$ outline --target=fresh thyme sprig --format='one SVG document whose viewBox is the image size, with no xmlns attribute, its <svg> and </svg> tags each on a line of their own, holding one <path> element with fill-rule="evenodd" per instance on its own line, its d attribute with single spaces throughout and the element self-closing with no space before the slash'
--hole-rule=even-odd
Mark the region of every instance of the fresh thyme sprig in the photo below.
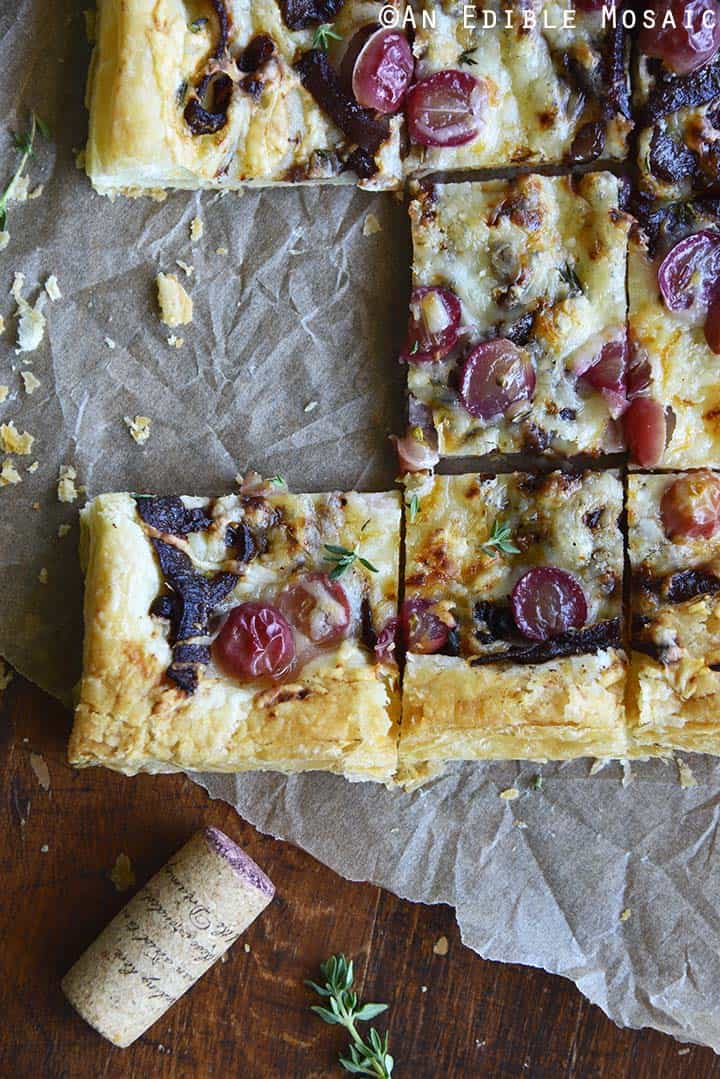
<svg viewBox="0 0 720 1079">
<path fill-rule="evenodd" d="M 329 47 L 329 43 L 330 39 L 341 41 L 343 36 L 335 32 L 333 23 L 323 23 L 316 28 L 312 42 L 312 48 L 327 51 Z"/>
<path fill-rule="evenodd" d="M 510 527 L 502 522 L 500 519 L 496 519 L 493 525 L 489 539 L 481 545 L 481 549 L 487 554 L 493 554 L 496 549 L 505 553 L 514 554 L 520 553 L 520 549 L 512 543 L 512 531 Z"/>
<path fill-rule="evenodd" d="M 408 523 L 413 523 L 418 513 L 420 502 L 419 494 L 414 493 L 406 503 Z"/>
<path fill-rule="evenodd" d="M 33 147 L 36 131 L 39 131 L 44 138 L 49 139 L 49 130 L 46 124 L 35 113 L 31 111 L 29 130 L 23 133 L 14 133 L 13 138 L 14 145 L 21 155 L 18 165 L 9 183 L 0 197 L 0 230 L 5 230 L 7 222 L 7 205 L 11 198 L 16 185 L 22 174 L 29 158 L 33 152 Z"/>
<path fill-rule="evenodd" d="M 352 990 L 354 975 L 353 962 L 341 954 L 332 956 L 320 966 L 322 985 L 307 979 L 306 984 L 327 1001 L 329 1007 L 315 1005 L 310 1008 L 327 1023 L 344 1026 L 351 1038 L 347 1056 L 340 1055 L 339 1062 L 342 1068 L 349 1073 L 374 1077 L 378 1079 L 391 1079 L 394 1061 L 388 1050 L 388 1034 L 380 1035 L 374 1027 L 370 1029 L 367 1041 L 363 1039 L 356 1026 L 357 1022 L 371 1020 L 388 1008 L 386 1004 L 370 1003 L 359 1005 L 357 994 Z"/>
<path fill-rule="evenodd" d="M 357 548 L 350 550 L 342 546 L 331 544 L 324 544 L 324 548 L 328 552 L 323 559 L 334 566 L 328 575 L 333 580 L 337 579 L 356 561 L 371 572 L 375 573 L 379 572 L 377 568 L 367 560 L 359 555 Z"/>
</svg>

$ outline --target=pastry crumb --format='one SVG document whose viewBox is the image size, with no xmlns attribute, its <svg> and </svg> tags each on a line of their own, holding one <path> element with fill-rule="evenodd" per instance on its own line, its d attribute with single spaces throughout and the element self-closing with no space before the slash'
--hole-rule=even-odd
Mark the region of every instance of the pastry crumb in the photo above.
<svg viewBox="0 0 720 1079">
<path fill-rule="evenodd" d="M 77 473 L 74 467 L 64 464 L 60 466 L 57 488 L 57 495 L 60 502 L 67 503 L 71 503 L 75 502 L 78 496 L 78 490 L 75 481 L 77 477 Z"/>
<path fill-rule="evenodd" d="M 244 943 L 244 950 L 246 954 L 250 953 L 251 949 L 250 945 L 248 943 Z"/>
<path fill-rule="evenodd" d="M 5 250 L 9 244 L 10 240 L 10 235 L 9 231 L 5 230 L 0 230 L 0 251 Z"/>
<path fill-rule="evenodd" d="M 137 444 L 142 445 L 146 443 L 150 437 L 151 419 L 145 416 L 137 415 L 135 417 L 125 416 L 124 421 L 128 428 L 130 435 Z"/>
<path fill-rule="evenodd" d="M 598 758 L 594 760 L 594 761 L 589 771 L 589 775 L 593 776 L 599 773 L 609 763 L 608 758 Z"/>
<path fill-rule="evenodd" d="M 57 531 L 58 538 L 63 538 L 70 533 L 71 527 L 69 524 L 61 524 L 58 528 L 58 533 Z"/>
<path fill-rule="evenodd" d="M 621 765 L 623 774 L 622 779 L 622 786 L 626 787 L 633 781 L 634 777 L 630 763 L 630 761 L 626 759 L 621 759 L 620 763 Z"/>
<path fill-rule="evenodd" d="M 0 315 L 0 334 L 4 333 L 5 329 L 5 322 L 4 318 Z"/>
<path fill-rule="evenodd" d="M 676 761 L 678 772 L 678 776 L 681 788 L 687 789 L 698 785 L 693 773 L 689 765 L 685 761 L 678 758 Z"/>
<path fill-rule="evenodd" d="M 43 853 L 48 853 L 49 851 L 49 846 L 46 842 L 46 844 L 43 844 L 40 848 L 40 852 Z"/>
<path fill-rule="evenodd" d="M 204 223 L 197 215 L 190 221 L 190 238 L 192 242 L 198 241 L 202 238 L 204 231 Z"/>
<path fill-rule="evenodd" d="M 433 946 L 433 954 L 440 956 L 446 956 L 449 951 L 449 943 L 446 936 L 440 936 Z"/>
<path fill-rule="evenodd" d="M 21 484 L 22 478 L 11 460 L 8 457 L 3 463 L 0 469 L 0 487 Z"/>
<path fill-rule="evenodd" d="M 42 790 L 46 792 L 50 791 L 51 781 L 48 766 L 43 756 L 36 753 L 30 753 L 30 765 Z"/>
<path fill-rule="evenodd" d="M 9 396 L 10 390 L 9 386 L 5 385 L 0 385 L 0 404 L 5 402 Z"/>
<path fill-rule="evenodd" d="M 40 584 L 47 585 L 48 581 L 48 571 L 46 567 L 42 567 L 38 575 L 38 579 Z"/>
<path fill-rule="evenodd" d="M 178 349 L 182 348 L 184 344 L 184 338 L 174 334 L 170 334 L 167 339 L 167 344 L 171 347 Z"/>
<path fill-rule="evenodd" d="M 183 287 L 175 274 L 159 273 L 156 278 L 156 282 L 158 290 L 158 299 L 161 320 L 168 326 L 173 327 L 190 323 L 193 317 L 193 304 L 191 298 Z"/>
<path fill-rule="evenodd" d="M 527 829 L 528 825 L 525 821 L 519 819 L 515 819 L 513 823 L 516 828 L 523 829 Z"/>
<path fill-rule="evenodd" d="M 117 857 L 113 869 L 108 873 L 109 878 L 118 892 L 123 892 L 135 885 L 136 880 L 130 859 L 126 854 L 120 853 Z"/>
<path fill-rule="evenodd" d="M 382 231 L 382 227 L 376 215 L 372 212 L 367 214 L 362 229 L 363 236 L 368 237 L 376 234 Z"/>
<path fill-rule="evenodd" d="M 516 799 L 520 796 L 520 792 L 517 788 L 511 787 L 500 792 L 500 798 L 507 801 Z"/>
<path fill-rule="evenodd" d="M 176 263 L 183 271 L 187 277 L 191 277 L 194 272 L 194 266 L 186 262 L 181 259 L 177 259 Z"/>
<path fill-rule="evenodd" d="M 421 993 L 427 993 L 428 989 L 429 988 L 425 985 L 421 985 L 420 988 Z"/>
<path fill-rule="evenodd" d="M 39 379 L 34 374 L 34 373 L 28 370 L 23 370 L 21 373 L 25 391 L 29 396 L 33 394 L 36 389 L 40 387 L 41 383 Z"/>
<path fill-rule="evenodd" d="M 27 473 L 34 474 L 38 470 L 39 466 L 39 461 L 35 460 L 27 469 Z"/>
<path fill-rule="evenodd" d="M 318 400 L 312 400 L 305 405 L 303 410 L 305 413 L 309 413 L 315 410 L 318 406 Z"/>
<path fill-rule="evenodd" d="M 35 437 L 25 430 L 21 433 L 17 430 L 13 421 L 0 425 L 0 448 L 5 452 L 25 456 L 30 455 Z"/>
<path fill-rule="evenodd" d="M 216 253 L 221 256 L 225 256 L 228 255 L 228 248 L 224 246 L 221 246 L 216 249 Z"/>
<path fill-rule="evenodd" d="M 630 908 L 625 908 L 621 913 L 619 917 L 620 922 L 624 923 L 628 921 L 631 916 L 632 912 Z"/>
<path fill-rule="evenodd" d="M 116 343 L 113 339 L 108 336 L 105 336 L 104 341 L 105 344 L 108 349 L 113 350 L 116 348 Z"/>
<path fill-rule="evenodd" d="M 54 302 L 62 298 L 62 294 L 55 274 L 51 274 L 47 279 L 44 286 L 46 292 L 50 300 Z"/>
<path fill-rule="evenodd" d="M 44 293 L 40 293 L 33 307 L 22 294 L 25 281 L 25 275 L 19 272 L 15 272 L 11 293 L 17 304 L 17 332 L 16 349 L 17 353 L 36 351 L 43 339 L 46 325 L 46 321 L 41 309 Z"/>
</svg>

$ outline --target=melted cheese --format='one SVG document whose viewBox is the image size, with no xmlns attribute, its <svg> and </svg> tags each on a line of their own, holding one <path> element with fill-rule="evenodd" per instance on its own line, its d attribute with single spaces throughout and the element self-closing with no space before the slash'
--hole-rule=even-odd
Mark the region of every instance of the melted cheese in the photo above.
<svg viewBox="0 0 720 1079">
<path fill-rule="evenodd" d="M 579 382 L 571 372 L 574 355 L 589 343 L 621 333 L 626 317 L 625 272 L 628 217 L 618 210 L 618 181 L 606 172 L 574 179 L 529 176 L 507 181 L 434 185 L 430 190 L 417 190 L 410 207 L 414 248 L 414 285 L 446 285 L 459 296 L 462 306 L 461 338 L 455 352 L 439 363 L 408 364 L 409 392 L 432 409 L 441 454 L 456 455 L 514 452 L 528 449 L 526 430 L 530 424 L 545 434 L 551 453 L 612 452 L 622 448 L 621 436 L 602 395 Z M 528 348 L 537 375 L 532 407 L 525 423 L 496 419 L 485 421 L 469 415 L 451 384 L 453 369 L 472 344 L 497 334 L 530 311 L 536 315 Z M 568 280 L 566 266 L 576 274 L 583 291 L 578 291 Z M 519 205 L 518 212 L 502 212 L 510 203 Z"/>
<path fill-rule="evenodd" d="M 508 601 L 514 584 L 532 566 L 547 565 L 571 571 L 581 583 L 588 602 L 588 625 L 620 616 L 621 608 L 623 565 L 622 537 L 617 523 L 622 509 L 622 488 L 617 473 L 608 471 L 569 476 L 556 471 L 543 480 L 520 473 L 496 476 L 437 476 L 419 490 L 416 516 L 406 527 L 406 597 L 450 602 L 463 631 L 465 650 L 480 653 L 489 650 L 474 637 L 472 611 L 476 601 Z M 521 549 L 519 554 L 505 553 L 495 548 L 483 550 L 497 521 L 509 527 L 511 544 Z"/>
</svg>

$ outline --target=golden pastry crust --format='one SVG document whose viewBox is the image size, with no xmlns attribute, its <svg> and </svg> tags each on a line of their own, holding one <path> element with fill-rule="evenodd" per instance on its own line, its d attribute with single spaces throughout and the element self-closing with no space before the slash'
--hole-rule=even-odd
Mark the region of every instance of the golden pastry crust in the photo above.
<svg viewBox="0 0 720 1079">
<path fill-rule="evenodd" d="M 670 580 L 688 579 L 692 571 L 720 578 L 720 535 L 705 539 L 668 539 L 659 513 L 663 494 L 680 474 L 663 475 L 630 475 L 628 482 L 628 519 L 630 563 L 633 571 L 632 610 L 634 647 L 628 684 L 628 720 L 635 753 L 668 752 L 675 749 L 719 754 L 720 745 L 720 593 L 701 590 L 678 602 L 671 602 Z"/>
<path fill-rule="evenodd" d="M 468 73 L 483 83 L 484 106 L 476 139 L 457 147 L 414 147 L 408 167 L 424 172 L 461 168 L 495 168 L 544 162 L 558 164 L 600 158 L 623 158 L 627 152 L 627 139 L 633 125 L 629 117 L 628 35 L 620 29 L 617 45 L 612 45 L 613 29 L 603 21 L 602 11 L 583 11 L 569 0 L 551 0 L 540 5 L 468 5 L 456 0 L 421 0 L 414 50 L 417 56 L 416 79 L 420 80 L 438 71 L 453 69 Z M 497 27 L 483 26 L 485 12 L 497 15 Z M 423 14 L 433 17 L 434 23 L 422 24 Z M 524 21 L 535 14 L 534 26 Z"/>
<path fill-rule="evenodd" d="M 626 316 L 625 261 L 630 218 L 619 210 L 618 179 L 604 172 L 574 178 L 531 176 L 477 183 L 437 184 L 415 189 L 410 211 L 412 224 L 414 287 L 442 285 L 458 295 L 462 308 L 459 344 L 440 362 L 407 363 L 409 393 L 431 411 L 441 456 L 543 451 L 555 455 L 614 452 L 622 448 L 622 436 L 602 394 L 577 378 L 573 371 L 587 353 L 590 365 L 605 343 L 623 337 Z M 529 353 L 537 378 L 530 408 L 514 419 L 497 417 L 487 420 L 469 414 L 454 386 L 454 377 L 471 346 L 492 336 L 509 337 Z"/>
<path fill-rule="evenodd" d="M 218 66 L 232 75 L 234 86 L 225 124 L 216 133 L 194 134 L 185 119 L 184 109 L 206 68 L 219 68 L 211 59 L 217 30 L 210 4 L 205 21 L 195 22 L 196 9 L 182 0 L 99 0 L 97 34 L 87 89 L 90 124 L 85 166 L 94 188 L 102 193 L 143 194 L 166 188 L 235 188 L 246 185 L 320 181 L 350 183 L 358 181 L 354 172 L 341 171 L 340 157 L 347 157 L 347 140 L 303 87 L 294 65 L 301 54 L 312 47 L 314 28 L 290 31 L 284 23 L 276 0 L 226 0 L 230 15 L 229 46 L 230 60 Z M 378 170 L 373 177 L 358 182 L 367 188 L 393 188 L 401 184 L 400 117 L 392 117 L 388 136 L 374 156 Z M 244 91 L 235 61 L 251 40 L 262 33 L 272 37 L 276 53 L 256 72 L 262 93 Z M 336 30 L 346 39 L 382 5 L 371 0 L 370 4 L 346 3 L 336 20 Z"/>
<path fill-rule="evenodd" d="M 557 472 L 542 476 L 527 475 L 414 477 L 407 481 L 406 504 L 413 499 L 413 516 L 407 521 L 406 600 L 428 600 L 436 612 L 450 613 L 457 624 L 458 656 L 408 654 L 404 677 L 399 766 L 405 778 L 427 775 L 427 766 L 452 759 L 569 759 L 582 756 L 623 756 L 627 748 L 624 705 L 625 657 L 619 645 L 623 566 L 622 537 L 617 523 L 622 509 L 622 488 L 616 472 L 589 472 L 576 476 Z M 577 648 L 580 654 L 553 653 L 552 646 L 520 661 L 517 650 L 534 643 L 499 631 L 514 583 L 524 572 L 537 565 L 550 565 L 573 573 L 584 590 L 588 609 L 586 626 L 598 633 Z M 496 524 L 506 525 L 513 552 L 487 546 Z"/>
<path fill-rule="evenodd" d="M 703 321 L 692 321 L 667 309 L 659 293 L 657 274 L 662 258 L 676 241 L 709 225 L 717 225 L 716 219 L 705 215 L 701 204 L 694 204 L 688 210 L 689 227 L 672 228 L 669 242 L 660 242 L 653 251 L 646 233 L 639 229 L 632 229 L 628 257 L 629 326 L 631 348 L 638 361 L 650 365 L 650 393 L 665 407 L 672 410 L 673 424 L 667 446 L 657 467 L 669 468 L 720 467 L 720 382 L 717 376 L 718 360 L 706 343 Z"/>
<path fill-rule="evenodd" d="M 559 760 L 587 757 L 623 757 L 628 750 L 624 719 L 625 656 L 619 649 L 605 649 L 592 655 L 572 656 L 528 666 L 511 664 L 473 667 L 462 657 L 408 655 L 403 684 L 403 706 L 398 765 L 403 772 L 423 771 L 428 764 L 455 760 L 500 759 Z"/>
<path fill-rule="evenodd" d="M 399 531 L 399 499 L 395 494 L 293 495 L 283 492 L 251 500 L 244 520 L 258 522 L 269 506 L 280 518 L 267 529 L 267 547 L 244 567 L 229 559 L 222 540 L 228 520 L 243 520 L 243 496 L 230 496 L 212 503 L 213 528 L 173 541 L 191 557 L 199 573 L 231 569 L 241 574 L 228 604 L 277 592 L 299 572 L 322 567 L 322 545 L 327 542 L 353 547 L 357 544 L 379 572 L 370 574 L 352 567 L 343 578 L 353 611 L 354 634 L 307 662 L 290 682 L 241 684 L 210 664 L 202 671 L 196 691 L 187 695 L 165 676 L 172 658 L 166 623 L 149 612 L 163 585 L 162 573 L 133 498 L 126 494 L 102 495 L 83 511 L 83 543 L 86 572 L 84 669 L 69 750 L 70 763 L 79 766 L 101 764 L 122 772 L 194 770 L 234 772 L 263 769 L 291 772 L 318 769 L 342 773 L 349 778 L 389 781 L 395 769 L 399 692 L 396 666 L 379 663 L 357 638 L 361 599 L 364 595 L 378 630 L 396 611 Z M 207 499 L 184 499 L 186 506 L 208 506 Z"/>
</svg>

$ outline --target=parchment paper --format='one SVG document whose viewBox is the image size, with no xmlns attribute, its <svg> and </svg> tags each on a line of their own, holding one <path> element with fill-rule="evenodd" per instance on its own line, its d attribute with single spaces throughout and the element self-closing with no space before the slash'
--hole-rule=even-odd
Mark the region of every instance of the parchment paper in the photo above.
<svg viewBox="0 0 720 1079">
<path fill-rule="evenodd" d="M 227 491 L 236 473 L 252 467 L 266 474 L 282 473 L 296 490 L 391 485 L 395 467 L 385 435 L 400 424 L 402 374 L 392 358 L 404 329 L 409 273 L 409 244 L 404 209 L 393 197 L 332 188 L 252 192 L 239 197 L 177 193 L 164 202 L 105 200 L 93 195 L 72 154 L 85 140 L 82 88 L 88 56 L 80 5 L 0 0 L 0 163 L 8 179 L 15 159 L 9 131 L 25 126 L 28 108 L 35 108 L 53 129 L 53 144 L 39 144 L 29 170 L 32 186 L 46 184 L 41 198 L 9 207 L 10 246 L 0 254 L 0 310 L 8 325 L 0 341 L 0 383 L 12 386 L 0 418 L 36 435 L 32 456 L 14 459 L 24 482 L 0 490 L 0 653 L 37 684 L 67 701 L 79 672 L 81 619 L 75 507 L 58 503 L 55 488 L 60 464 L 71 464 L 90 494 L 117 489 L 205 494 Z M 412 900 L 454 904 L 465 942 L 487 958 L 537 965 L 565 975 L 620 1024 L 650 1026 L 720 1049 L 720 919 L 716 833 L 720 790 L 720 767 L 705 757 L 690 760 L 698 786 L 682 790 L 674 763 L 634 764 L 632 781 L 624 786 L 619 764 L 590 777 L 590 761 L 538 767 L 503 764 L 459 766 L 412 796 L 327 776 L 193 777 L 263 830 L 295 842 L 350 879 L 371 880 Z M 46 305 L 47 336 L 37 353 L 16 356 L 10 290 L 14 271 L 23 271 L 31 301 L 49 274 L 56 273 L 64 298 Z M 160 270 L 177 272 L 195 300 L 194 323 L 173 331 L 186 342 L 173 350 L 156 312 L 154 276 Z M 151 438 L 142 449 L 131 440 L 122 418 L 138 414 L 152 418 Z M 22 389 L 19 370 L 32 370 L 42 385 L 29 397 Z M 190 244 L 189 223 L 198 214 L 206 226 L 202 242 Z M 383 231 L 363 236 L 367 213 L 374 213 Z M 174 262 L 179 258 L 195 267 L 189 280 Z M 498 796 L 512 786 L 521 792 L 512 802 Z M 74 524 L 69 536 L 57 538 L 60 524 Z M 545 777 L 540 791 L 530 781 L 539 772 Z"/>
</svg>

